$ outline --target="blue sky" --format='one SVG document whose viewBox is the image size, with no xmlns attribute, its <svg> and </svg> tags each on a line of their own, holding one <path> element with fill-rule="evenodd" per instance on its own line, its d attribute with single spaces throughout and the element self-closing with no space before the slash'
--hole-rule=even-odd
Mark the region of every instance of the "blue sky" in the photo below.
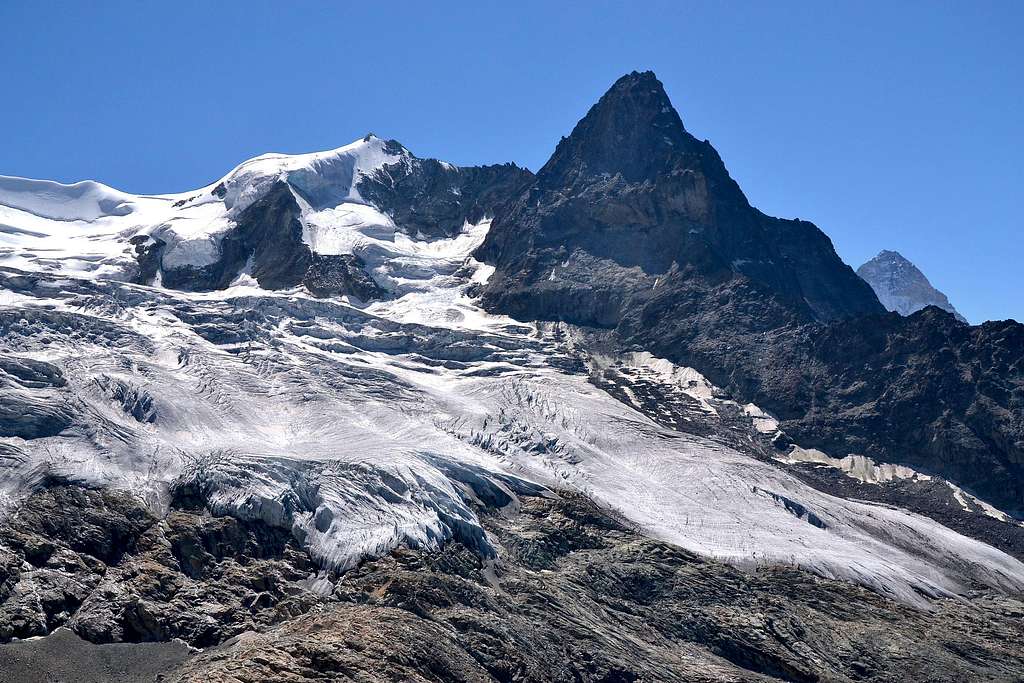
<svg viewBox="0 0 1024 683">
<path fill-rule="evenodd" d="M 971 321 L 1024 317 L 1024 244 L 1021 205 L 1024 170 L 1024 50 L 1019 43 L 1024 10 L 1022 2 L 779 3 L 701 2 L 488 2 L 444 3 L 126 2 L 68 3 L 1 0 L 0 41 L 3 57 L 0 105 L 0 173 L 71 181 L 92 178 L 133 193 L 182 191 L 206 184 L 246 158 L 268 151 L 301 152 L 341 146 L 370 131 L 400 140 L 415 153 L 465 165 L 512 160 L 536 170 L 589 107 L 617 77 L 631 70 L 654 69 L 693 135 L 712 141 L 754 205 L 771 214 L 812 220 L 831 236 L 841 256 L 854 267 L 884 248 L 899 250 L 918 265 Z"/>
</svg>

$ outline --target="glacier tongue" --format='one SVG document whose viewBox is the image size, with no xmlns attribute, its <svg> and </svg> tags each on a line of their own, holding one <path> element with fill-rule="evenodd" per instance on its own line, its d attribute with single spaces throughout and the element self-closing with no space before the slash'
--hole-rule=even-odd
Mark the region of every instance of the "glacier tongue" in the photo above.
<svg viewBox="0 0 1024 683">
<path fill-rule="evenodd" d="M 431 548 L 455 538 L 486 556 L 495 553 L 469 501 L 509 506 L 523 492 L 576 490 L 617 511 L 652 536 L 743 566 L 783 563 L 863 584 L 906 602 L 961 593 L 978 583 L 1005 590 L 1024 590 L 1024 565 L 994 548 L 959 535 L 922 516 L 823 494 L 776 467 L 711 439 L 685 434 L 657 424 L 587 381 L 565 329 L 527 326 L 481 312 L 465 294 L 479 266 L 450 272 L 463 251 L 437 245 L 435 276 L 422 276 L 406 296 L 362 310 L 340 303 L 240 286 L 225 294 L 185 294 L 132 285 L 1 272 L 0 285 L 21 297 L 0 312 L 0 350 L 7 357 L 39 359 L 59 369 L 67 385 L 51 389 L 72 411 L 71 424 L 54 433 L 2 439 L 6 463 L 2 489 L 9 508 L 45 475 L 134 491 L 158 511 L 185 497 L 199 498 L 215 511 L 289 528 L 325 564 L 342 569 L 402 545 Z M 641 358 L 665 382 L 683 383 L 702 398 L 709 392 L 694 373 Z M 421 245 L 400 254 L 430 263 L 430 249 Z"/>
</svg>

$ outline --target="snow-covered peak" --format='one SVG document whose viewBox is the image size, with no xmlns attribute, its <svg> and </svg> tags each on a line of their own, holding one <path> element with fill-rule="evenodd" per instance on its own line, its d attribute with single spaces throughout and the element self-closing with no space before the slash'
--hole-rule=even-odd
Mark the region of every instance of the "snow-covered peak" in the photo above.
<svg viewBox="0 0 1024 683">
<path fill-rule="evenodd" d="M 857 274 L 870 285 L 885 308 L 905 316 L 929 306 L 936 306 L 953 314 L 960 320 L 966 322 L 949 301 L 945 294 L 933 287 L 925 275 L 910 261 L 897 251 L 884 250 L 857 269 Z"/>
<path fill-rule="evenodd" d="M 140 277 L 136 263 L 138 239 L 153 237 L 166 245 L 160 260 L 160 268 L 203 268 L 217 262 L 222 256 L 221 242 L 234 228 L 239 214 L 266 194 L 276 182 L 285 180 L 310 213 L 347 206 L 371 215 L 370 223 L 387 225 L 389 220 L 361 197 L 357 188 L 361 178 L 412 155 L 400 144 L 370 134 L 352 143 L 332 150 L 302 154 L 264 154 L 241 163 L 216 182 L 190 192 L 152 196 L 128 194 L 91 180 L 67 185 L 50 181 L 0 176 L 0 264 L 22 269 L 66 272 L 75 276 L 133 279 Z"/>
<path fill-rule="evenodd" d="M 360 177 L 407 157 L 409 153 L 398 142 L 384 140 L 371 133 L 363 138 L 345 146 L 326 151 L 294 155 L 274 153 L 264 154 L 244 162 L 227 174 L 215 187 L 223 187 L 223 200 L 227 208 L 236 212 L 245 208 L 260 197 L 269 185 L 278 180 L 285 180 L 309 203 L 318 209 L 333 207 L 345 202 L 362 202 L 357 186 Z"/>
</svg>

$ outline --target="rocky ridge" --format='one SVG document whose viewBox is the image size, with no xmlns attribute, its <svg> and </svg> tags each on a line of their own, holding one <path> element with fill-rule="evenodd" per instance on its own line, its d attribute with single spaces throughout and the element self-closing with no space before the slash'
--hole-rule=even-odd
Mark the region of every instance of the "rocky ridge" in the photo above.
<svg viewBox="0 0 1024 683">
<path fill-rule="evenodd" d="M 970 602 L 940 601 L 931 612 L 916 611 L 845 583 L 813 578 L 798 570 L 768 568 L 747 573 L 640 536 L 580 496 L 526 497 L 516 514 L 486 513 L 484 521 L 501 548 L 497 562 L 489 562 L 457 542 L 436 553 L 402 549 L 343 575 L 320 574 L 316 585 L 296 578 L 306 573 L 311 559 L 273 531 L 195 510 L 177 509 L 161 522 L 124 497 L 56 484 L 27 501 L 24 518 L 6 529 L 5 589 L 13 594 L 0 613 L 0 627 L 26 635 L 43 633 L 60 624 L 93 643 L 148 643 L 178 638 L 204 651 L 168 651 L 157 661 L 117 658 L 120 670 L 139 676 L 121 680 L 151 680 L 157 663 L 164 681 L 317 681 L 321 680 L 538 681 L 556 680 L 857 681 L 1012 679 L 1024 675 L 1024 662 L 1016 646 L 1024 603 L 980 594 Z M 68 641 L 59 668 L 90 674 L 80 680 L 109 681 L 92 666 L 96 653 L 62 631 L 32 644 L 0 646 L 0 661 L 10 655 L 29 674 L 52 654 L 37 642 Z M 32 592 L 56 597 L 41 603 L 17 598 Z M 54 505 L 77 512 L 54 521 Z"/>
</svg>

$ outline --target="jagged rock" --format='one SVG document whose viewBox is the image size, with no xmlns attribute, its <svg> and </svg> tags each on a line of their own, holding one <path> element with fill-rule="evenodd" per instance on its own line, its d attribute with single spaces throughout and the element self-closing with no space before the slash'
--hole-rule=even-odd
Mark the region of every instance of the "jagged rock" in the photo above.
<svg viewBox="0 0 1024 683">
<path fill-rule="evenodd" d="M 979 629 L 978 613 L 955 602 L 940 602 L 933 613 L 911 610 L 852 586 L 809 577 L 796 570 L 740 571 L 632 534 L 580 498 L 526 498 L 519 515 L 487 517 L 486 524 L 504 549 L 494 570 L 457 543 L 434 555 L 404 550 L 364 565 L 338 580 L 336 594 L 344 601 L 260 634 L 246 634 L 196 656 L 170 679 L 177 681 L 329 680 L 340 677 L 371 680 L 542 681 L 769 681 L 864 681 L 1010 679 L 1024 672 L 1024 662 L 1016 648 L 1018 601 L 985 605 L 1001 616 Z"/>
<path fill-rule="evenodd" d="M 305 586 L 316 567 L 287 532 L 234 518 L 213 517 L 201 510 L 175 510 L 159 522 L 138 501 L 124 494 L 56 484 L 30 496 L 21 506 L 17 516 L 5 521 L 0 533 L 0 640 L 44 635 L 63 625 L 94 643 L 184 640 L 199 647 L 215 644 L 241 632 L 303 614 L 324 599 Z"/>
<path fill-rule="evenodd" d="M 752 401 L 781 419 L 781 428 L 795 441 L 839 457 L 859 453 L 880 461 L 905 463 L 922 472 L 941 475 L 1006 510 L 1020 514 L 1024 511 L 1024 374 L 1024 326 L 1010 320 L 968 327 L 934 307 L 905 318 L 894 313 L 822 324 L 791 325 L 766 332 L 757 328 L 743 330 L 743 320 L 693 315 L 673 301 L 662 313 L 629 329 L 627 338 L 676 361 L 700 369 L 709 379 L 743 401 Z"/>
<path fill-rule="evenodd" d="M 29 680 L 53 666 L 53 644 L 66 644 L 61 670 L 82 671 L 83 680 L 124 680 L 93 670 L 94 657 L 102 652 L 113 672 L 147 670 L 138 653 L 166 653 L 165 681 L 314 681 L 356 676 L 356 680 L 412 680 L 749 681 L 781 679 L 799 681 L 1011 680 L 1024 674 L 1024 661 L 1018 647 L 1024 605 L 1014 599 L 979 596 L 972 601 L 936 601 L 929 612 L 909 608 L 849 584 L 813 577 L 796 569 L 739 570 L 638 535 L 580 496 L 526 496 L 516 511 L 484 513 L 484 525 L 501 550 L 495 563 L 457 542 L 436 553 L 402 549 L 333 578 L 334 594 L 311 601 L 302 579 L 309 571 L 281 532 L 189 508 L 189 497 L 161 523 L 142 513 L 128 497 L 58 485 L 30 498 L 17 535 L 5 528 L 2 538 L 37 536 L 52 505 L 75 501 L 79 517 L 54 527 L 45 550 L 28 551 L 28 540 L 0 552 L 0 563 L 9 573 L 20 557 L 34 557 L 58 583 L 45 584 L 36 576 L 15 577 L 15 585 L 48 595 L 37 612 L 12 613 L 6 608 L 17 596 L 8 594 L 0 610 L 7 636 L 46 635 L 66 622 L 76 634 L 97 643 L 183 639 L 207 649 L 188 658 L 181 649 L 154 650 L 149 644 L 96 651 L 60 631 L 32 645 L 0 645 L 0 660 Z M 103 539 L 128 534 L 120 561 L 109 565 L 68 546 L 92 549 L 112 561 L 117 555 Z M 58 601 L 65 585 L 89 576 L 86 600 Z"/>
<path fill-rule="evenodd" d="M 353 254 L 327 256 L 314 254 L 312 263 L 303 278 L 303 283 L 314 296 L 327 297 L 346 295 L 354 296 L 365 302 L 386 298 L 389 294 L 367 273 L 365 261 Z"/>
<path fill-rule="evenodd" d="M 532 180 L 534 174 L 511 163 L 476 167 L 458 167 L 437 160 L 415 158 L 396 141 L 389 141 L 391 152 L 402 157 L 398 163 L 390 164 L 360 180 L 358 187 L 362 196 L 388 214 L 399 228 L 412 236 L 450 237 L 459 233 L 467 222 L 472 224 L 495 214 L 500 207 Z"/>
<path fill-rule="evenodd" d="M 712 146 L 689 135 L 653 73 L 633 73 L 620 78 L 559 145 L 532 184 L 495 219 L 491 230 L 476 256 L 498 267 L 484 292 L 485 305 L 524 318 L 561 319 L 582 324 L 615 326 L 627 311 L 642 306 L 654 296 L 672 292 L 678 281 L 699 279 L 711 286 L 726 286 L 743 296 L 748 281 L 778 299 L 800 320 L 828 319 L 882 311 L 870 289 L 836 255 L 828 238 L 810 223 L 769 218 L 751 207 Z"/>
<path fill-rule="evenodd" d="M 163 249 L 166 245 L 165 241 L 150 235 L 135 235 L 128 240 L 133 249 L 138 271 L 127 279 L 142 284 L 149 284 L 154 282 L 160 270 L 161 260 Z"/>
</svg>

